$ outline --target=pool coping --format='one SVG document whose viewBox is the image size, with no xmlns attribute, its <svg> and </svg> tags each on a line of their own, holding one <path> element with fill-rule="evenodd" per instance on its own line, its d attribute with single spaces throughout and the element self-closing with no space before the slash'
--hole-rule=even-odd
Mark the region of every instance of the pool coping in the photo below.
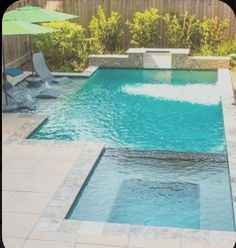
<svg viewBox="0 0 236 248">
<path fill-rule="evenodd" d="M 219 89 L 221 93 L 221 97 L 223 117 L 224 124 L 225 136 L 227 150 L 227 154 L 229 170 L 231 186 L 232 198 L 233 207 L 234 211 L 234 216 L 235 228 L 236 226 L 236 148 L 235 150 L 236 144 L 236 108 L 233 87 L 230 76 L 229 69 L 225 69 L 221 68 L 222 69 L 218 69 L 218 83 Z"/>
<path fill-rule="evenodd" d="M 48 204 L 30 235 L 30 239 L 48 239 L 48 233 L 52 232 L 61 235 L 65 233 L 77 235 L 77 242 L 104 245 L 113 245 L 143 247 L 155 247 L 160 240 L 168 244 L 166 247 L 189 247 L 186 245 L 191 243 L 198 244 L 225 247 L 233 247 L 228 243 L 232 244 L 236 239 L 236 233 L 233 232 L 193 229 L 160 227 L 100 222 L 74 220 L 65 218 L 75 199 L 102 153 L 104 149 L 104 144 L 94 143 L 94 149 L 82 152 L 79 159 L 65 177 L 64 181 L 57 190 Z M 231 134 L 236 133 L 236 129 L 233 125 L 236 121 L 236 114 L 235 116 L 236 107 L 231 104 L 234 100 L 230 77 L 228 69 L 218 69 L 218 84 L 220 85 L 225 132 L 225 137 L 227 145 L 228 158 L 234 209 L 234 213 L 236 216 L 236 157 L 233 149 L 236 143 L 236 138 Z M 39 140 L 26 139 L 41 123 L 47 119 L 47 115 L 41 115 L 34 114 L 33 119 L 24 125 L 4 143 L 37 143 Z M 70 147 L 70 144 L 77 145 L 81 145 L 81 142 L 63 142 L 51 141 L 57 143 L 66 147 Z M 44 143 L 44 140 L 39 141 Z"/>
<path fill-rule="evenodd" d="M 99 66 L 90 66 L 86 68 L 86 69 L 81 72 L 52 72 L 53 76 L 60 77 L 60 76 L 65 77 L 70 77 L 75 78 L 73 77 L 84 78 L 88 78 L 93 74 L 99 69 Z M 23 72 L 27 74 L 27 76 L 32 75 L 32 72 L 28 71 Z"/>
<path fill-rule="evenodd" d="M 24 118 L 25 116 L 29 117 L 32 116 L 32 119 L 23 125 L 12 135 L 5 141 L 2 143 L 5 144 L 20 143 L 20 144 L 25 142 L 27 143 L 31 142 L 32 143 L 37 143 L 38 140 L 28 139 L 27 139 L 31 133 L 35 131 L 39 126 L 43 124 L 43 122 L 47 120 L 48 118 L 48 116 L 44 114 L 25 113 L 17 113 L 16 115 L 20 118 Z M 47 142 L 49 141 L 48 139 Z"/>
</svg>

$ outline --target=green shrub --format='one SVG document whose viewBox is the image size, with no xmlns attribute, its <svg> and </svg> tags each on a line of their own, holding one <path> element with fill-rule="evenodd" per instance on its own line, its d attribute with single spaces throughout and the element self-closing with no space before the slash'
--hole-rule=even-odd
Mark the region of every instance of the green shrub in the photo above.
<svg viewBox="0 0 236 248">
<path fill-rule="evenodd" d="M 233 68 L 236 67 L 236 58 L 232 58 L 230 62 L 230 66 Z"/>
<path fill-rule="evenodd" d="M 200 21 L 193 15 L 189 15 L 186 11 L 185 13 L 178 16 L 175 14 L 170 14 L 168 13 L 163 16 L 163 20 L 165 24 L 165 37 L 167 38 L 169 46 L 171 47 L 178 48 L 191 48 L 195 46 L 193 42 L 193 39 L 196 35 L 199 29 L 199 27 Z"/>
<path fill-rule="evenodd" d="M 232 54 L 236 54 L 236 39 L 232 40 L 228 40 L 223 42 L 217 46 L 215 53 L 215 55 L 222 56 L 226 56 Z"/>
<path fill-rule="evenodd" d="M 228 40 L 226 41 L 221 43 L 217 48 L 214 55 L 219 56 L 228 56 L 232 54 L 236 54 L 236 39 L 232 40 Z M 234 57 L 235 58 L 231 58 L 230 62 L 230 66 L 233 67 L 235 67 L 236 65 L 236 58 Z"/>
<path fill-rule="evenodd" d="M 85 36 L 85 29 L 80 25 L 66 21 L 58 21 L 56 22 L 45 23 L 41 25 L 51 28 L 57 29 L 58 31 L 50 33 L 43 34 L 38 36 L 34 43 L 35 48 L 40 51 L 44 54 L 50 69 L 56 71 L 79 71 L 83 69 L 87 56 L 84 42 Z"/>
<path fill-rule="evenodd" d="M 229 24 L 227 20 L 221 20 L 217 17 L 211 18 L 206 18 L 206 16 L 202 22 L 201 21 L 200 28 L 200 44 L 199 53 L 202 55 L 213 55 L 217 54 L 217 50 L 220 45 L 225 41 L 225 30 L 228 28 Z"/>
<path fill-rule="evenodd" d="M 152 9 L 148 9 L 143 12 L 138 12 L 134 13 L 132 21 L 127 21 L 126 23 L 132 36 L 130 43 L 136 47 L 157 47 L 159 39 L 159 34 L 157 24 L 158 26 L 158 20 L 160 17 L 158 13 L 158 9 L 150 8 Z"/>
<path fill-rule="evenodd" d="M 100 45 L 95 38 L 85 38 L 84 41 L 85 50 L 89 56 L 89 54 L 102 54 L 103 52 L 103 51 Z"/>
<path fill-rule="evenodd" d="M 107 18 L 101 6 L 99 6 L 97 12 L 97 17 L 93 16 L 89 23 L 89 28 L 91 36 L 94 40 L 94 46 L 98 48 L 97 49 L 98 51 L 102 51 L 104 53 L 113 53 L 119 50 L 119 40 L 123 33 L 123 32 L 120 25 L 121 24 L 120 15 L 118 12 L 112 11 L 110 17 Z"/>
</svg>

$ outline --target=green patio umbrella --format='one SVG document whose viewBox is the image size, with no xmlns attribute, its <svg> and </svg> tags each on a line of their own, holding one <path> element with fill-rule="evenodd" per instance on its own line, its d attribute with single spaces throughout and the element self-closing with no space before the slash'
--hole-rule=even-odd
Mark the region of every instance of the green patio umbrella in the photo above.
<svg viewBox="0 0 236 248">
<path fill-rule="evenodd" d="M 54 11 L 49 11 L 45 9 L 38 7 L 27 5 L 27 6 L 19 8 L 17 8 L 14 10 L 6 12 L 3 17 L 3 21 L 12 20 L 22 21 L 30 23 L 36 23 L 47 22 L 65 20 L 66 20 L 79 17 L 78 16 Z M 31 58 L 32 61 L 32 53 L 33 55 L 32 48 L 32 38 L 30 34 L 30 38 Z M 32 68 L 32 74 L 33 72 L 33 66 Z"/>
<path fill-rule="evenodd" d="M 51 28 L 47 28 L 42 26 L 26 22 L 18 21 L 8 21 L 4 20 L 2 23 L 2 34 L 3 36 L 18 35 L 31 35 L 35 35 L 39 34 L 48 33 L 56 31 L 56 30 Z M 3 57 L 3 62 L 4 76 L 5 74 L 5 64 L 4 55 Z M 31 60 L 32 58 L 32 48 L 31 50 Z M 30 45 L 31 47 L 31 43 L 30 41 Z M 4 50 L 3 48 L 3 52 L 4 54 Z"/>
<path fill-rule="evenodd" d="M 27 6 L 19 8 L 17 8 L 14 10 L 6 12 L 3 17 L 3 20 L 18 20 L 32 23 L 47 22 L 62 20 L 66 20 L 74 18 L 76 18 L 79 16 L 53 11 L 49 11 L 45 9 L 38 7 L 27 5 Z"/>
<path fill-rule="evenodd" d="M 30 23 L 19 21 L 8 21 L 4 20 L 2 23 L 2 34 L 3 36 L 18 35 L 35 35 L 39 34 L 48 33 L 56 31 L 56 30 L 51 28 L 47 28 L 42 26 Z M 4 80 L 6 80 L 5 66 L 5 62 L 4 49 L 3 38 L 2 40 L 2 48 L 3 55 L 2 53 L 3 59 L 3 72 Z M 32 48 L 31 50 L 31 63 L 32 61 Z M 33 64 L 32 66 L 32 73 L 33 71 Z"/>
<path fill-rule="evenodd" d="M 4 36 L 15 35 L 31 35 L 29 36 L 34 35 L 52 32 L 56 31 L 56 30 L 51 28 L 47 28 L 42 26 L 26 22 L 18 21 L 8 21 L 4 20 L 2 23 L 2 33 Z M 5 64 L 3 63 L 4 66 L 4 76 L 5 74 Z M 31 50 L 31 60 L 32 58 L 32 48 Z M 5 62 L 4 59 L 4 55 L 3 57 L 3 61 L 4 63 Z M 30 46 L 32 46 L 31 42 L 30 41 Z"/>
<path fill-rule="evenodd" d="M 55 29 L 49 28 L 44 27 L 39 25 L 26 22 L 17 20 L 11 21 L 3 20 L 2 25 L 2 34 L 7 36 L 12 35 L 34 35 L 52 32 L 56 31 Z"/>
</svg>

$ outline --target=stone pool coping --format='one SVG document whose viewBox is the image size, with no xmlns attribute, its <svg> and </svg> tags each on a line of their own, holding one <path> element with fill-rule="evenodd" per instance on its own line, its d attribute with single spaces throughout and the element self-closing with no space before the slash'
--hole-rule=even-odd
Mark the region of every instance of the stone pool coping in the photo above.
<svg viewBox="0 0 236 248">
<path fill-rule="evenodd" d="M 230 177 L 231 184 L 232 198 L 233 202 L 235 227 L 236 227 L 236 148 L 236 108 L 232 82 L 231 81 L 230 74 L 228 69 L 218 69 L 218 84 L 221 95 L 222 108 L 224 124 L 225 136 L 227 148 L 228 161 Z"/>
<path fill-rule="evenodd" d="M 66 215 L 78 193 L 102 152 L 104 148 L 104 144 L 96 143 L 90 143 L 89 146 L 82 142 L 62 142 L 43 140 L 34 140 L 26 139 L 30 133 L 32 133 L 48 116 L 31 114 L 32 118 L 3 143 L 8 144 L 17 143 L 22 144 L 26 144 L 30 143 L 34 144 L 45 142 L 45 144 L 52 143 L 65 148 L 87 146 L 88 148 L 82 150 L 78 160 L 76 160 L 71 169 L 65 177 L 63 182 L 56 191 L 44 210 L 29 236 L 29 239 L 38 240 L 64 242 L 71 242 L 78 243 L 74 248 L 81 247 L 81 244 L 91 244 L 95 247 L 119 246 L 120 247 L 167 247 L 184 248 L 197 247 L 206 248 L 211 247 L 232 248 L 236 238 L 236 232 L 231 232 L 175 228 L 151 227 L 138 225 L 120 224 L 101 222 L 79 221 L 64 218 Z M 236 213 L 235 205 L 236 195 L 236 157 L 233 148 L 236 144 L 236 129 L 233 125 L 235 120 L 235 115 L 236 107 L 231 104 L 234 102 L 231 83 L 228 69 L 219 69 L 218 79 L 222 97 L 222 105 L 224 116 L 225 133 L 227 145 L 230 174 L 234 207 L 234 212 Z M 18 114 L 23 117 L 30 114 Z"/>
<path fill-rule="evenodd" d="M 82 78 L 88 78 L 94 73 L 98 70 L 99 66 L 90 66 L 86 68 L 86 69 L 81 72 L 52 72 L 53 75 L 57 77 L 57 76 L 68 77 L 77 78 L 75 77 Z M 32 75 L 32 72 L 28 71 L 23 72 L 28 75 L 26 76 Z"/>
</svg>

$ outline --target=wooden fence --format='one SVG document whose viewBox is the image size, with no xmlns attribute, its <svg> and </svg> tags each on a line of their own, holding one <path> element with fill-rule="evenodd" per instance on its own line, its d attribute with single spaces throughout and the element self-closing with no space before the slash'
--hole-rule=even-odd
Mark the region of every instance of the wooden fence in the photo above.
<svg viewBox="0 0 236 248">
<path fill-rule="evenodd" d="M 236 38 L 236 18 L 231 8 L 226 4 L 218 0 L 53 0 L 49 1 L 45 0 L 25 0 L 23 1 L 19 1 L 11 6 L 9 9 L 13 9 L 19 6 L 23 6 L 27 4 L 30 4 L 43 7 L 52 10 L 57 10 L 77 15 L 80 17 L 74 20 L 82 25 L 86 28 L 92 16 L 97 14 L 96 13 L 98 5 L 101 5 L 108 16 L 112 10 L 118 11 L 122 17 L 122 28 L 125 32 L 121 40 L 121 46 L 125 49 L 129 47 L 130 34 L 125 23 L 127 19 L 131 19 L 133 14 L 137 11 L 142 11 L 148 8 L 157 8 L 160 14 L 171 13 L 183 13 L 186 11 L 190 14 L 194 14 L 201 20 L 204 16 L 209 17 L 219 16 L 222 19 L 228 19 L 230 24 L 226 34 L 231 38 Z M 9 63 L 16 60 L 18 58 L 24 56 L 27 52 L 27 48 L 25 44 L 26 37 L 12 37 L 3 40 L 8 40 L 5 43 L 6 62 L 10 65 Z M 161 24 L 159 28 L 161 37 L 163 37 L 160 42 L 160 47 L 166 47 L 166 41 L 163 34 L 165 30 Z"/>
<path fill-rule="evenodd" d="M 22 64 L 27 61 L 30 57 L 29 56 L 29 46 L 28 41 L 29 43 L 29 37 L 24 35 L 21 36 L 19 35 L 15 36 L 3 36 L 4 45 L 5 63 L 7 67 L 10 66 L 17 66 Z M 7 11 L 12 10 L 19 7 L 22 7 L 28 4 L 34 5 L 38 5 L 39 2 L 41 7 L 45 6 L 46 0 L 34 1 L 36 0 L 22 0 L 16 2 L 10 6 L 7 10 Z"/>
</svg>

